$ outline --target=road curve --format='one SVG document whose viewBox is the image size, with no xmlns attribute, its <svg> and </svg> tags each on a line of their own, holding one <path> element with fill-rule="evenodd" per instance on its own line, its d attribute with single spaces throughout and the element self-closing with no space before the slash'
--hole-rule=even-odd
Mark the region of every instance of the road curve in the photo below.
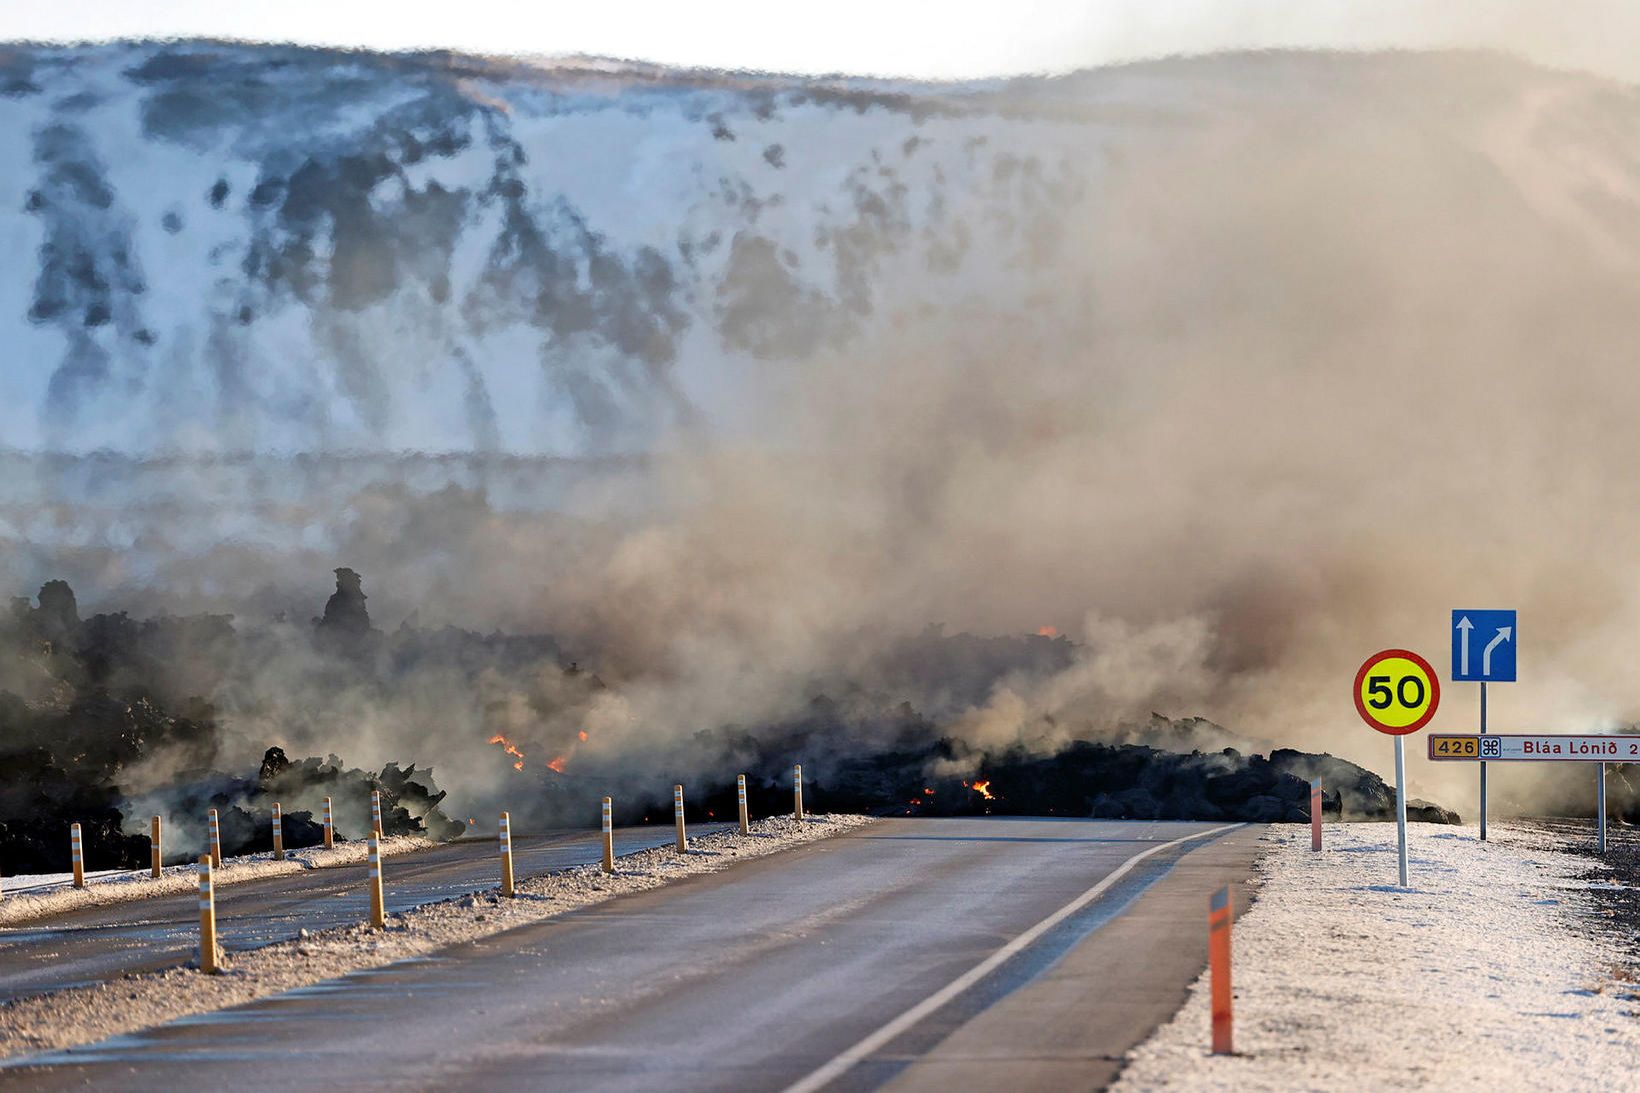
<svg viewBox="0 0 1640 1093">
<path fill-rule="evenodd" d="M 191 891 L 182 894 L 99 905 L 0 930 L 0 1003 L 25 996 L 185 964 L 198 953 L 198 897 Z M 295 938 L 302 928 L 314 931 L 366 921 L 369 911 L 364 862 L 222 885 L 216 891 L 219 943 L 229 951 L 243 951 Z M 498 885 L 499 859 L 495 840 L 465 840 L 384 858 L 384 896 L 389 914 Z M 597 832 L 569 831 L 513 838 L 515 869 L 518 880 L 600 860 L 601 846 Z M 671 824 L 616 829 L 616 853 L 622 855 L 670 843 L 674 836 Z M 701 834 L 728 828 L 729 824 L 700 824 L 691 829 Z"/>
<path fill-rule="evenodd" d="M 1098 1088 L 1114 1073 L 1121 1053 L 1174 1011 L 1203 963 L 1205 899 L 1214 887 L 1244 877 L 1256 852 L 1255 828 L 1180 843 L 1128 862 L 1212 824 L 997 819 L 891 820 L 842 836 L 451 948 L 434 958 L 403 962 L 82 1048 L 13 1060 L 0 1073 L 0 1087 L 59 1089 L 95 1086 L 141 1091 L 207 1087 L 526 1090 L 783 1090 L 818 1073 L 829 1089 L 980 1088 L 962 1077 L 969 1065 L 984 1065 L 984 1089 Z M 1083 901 L 994 969 L 857 1060 L 847 1053 L 1079 899 Z M 1020 1032 L 1040 1027 L 1056 1031 L 1047 1046 Z M 1087 892 L 1120 871 L 1095 899 Z"/>
</svg>

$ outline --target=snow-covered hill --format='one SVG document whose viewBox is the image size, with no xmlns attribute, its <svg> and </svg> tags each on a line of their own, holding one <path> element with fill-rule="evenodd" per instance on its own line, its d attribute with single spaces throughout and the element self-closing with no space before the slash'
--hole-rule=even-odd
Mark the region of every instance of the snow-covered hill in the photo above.
<svg viewBox="0 0 1640 1093">
<path fill-rule="evenodd" d="M 1632 263 L 1638 240 L 1632 143 L 1640 110 L 1619 88 L 1486 57 L 1249 55 L 1126 67 L 1058 79 L 945 86 L 748 76 L 591 64 L 546 66 L 445 55 L 391 56 L 216 43 L 0 48 L 0 447 L 25 452 L 490 452 L 576 456 L 645 452 L 678 426 L 742 427 L 736 391 L 756 372 L 792 366 L 880 331 L 981 307 L 1075 328 L 1104 280 L 1152 275 L 1130 251 L 1150 234 L 1142 223 L 1113 235 L 1107 217 L 1128 215 L 1121 193 L 1179 187 L 1192 205 L 1221 181 L 1198 173 L 1215 150 L 1280 141 L 1340 151 L 1339 132 L 1357 144 L 1327 169 L 1384 172 L 1391 189 L 1435 179 L 1439 193 L 1391 195 L 1395 202 L 1518 201 L 1533 230 L 1570 231 L 1592 255 Z M 1412 124 L 1425 134 L 1410 147 L 1428 163 L 1375 160 L 1377 135 Z M 1307 180 L 1287 172 L 1269 179 L 1269 200 Z M 1257 264 L 1225 275 L 1267 277 Z"/>
<path fill-rule="evenodd" d="M 400 57 L 237 45 L 184 44 L 6 49 L 0 59 L 0 244 L 11 257 L 0 276 L 0 326 L 8 354 L 0 394 L 0 444 L 25 451 L 486 451 L 568 455 L 646 449 L 664 430 L 727 406 L 737 369 L 799 359 L 887 317 L 984 291 L 1020 290 L 1021 268 L 1051 259 L 1054 209 L 1083 198 L 1099 164 L 1099 141 L 1086 122 L 1028 115 L 999 126 L 994 104 L 975 89 L 822 83 L 587 66 L 549 68 L 446 56 Z"/>
</svg>

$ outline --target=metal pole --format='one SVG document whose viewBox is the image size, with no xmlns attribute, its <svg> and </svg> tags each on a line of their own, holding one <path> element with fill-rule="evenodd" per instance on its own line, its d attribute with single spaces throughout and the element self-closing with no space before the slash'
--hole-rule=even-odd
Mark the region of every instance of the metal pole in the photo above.
<svg viewBox="0 0 1640 1093">
<path fill-rule="evenodd" d="M 1599 766 L 1597 786 L 1597 805 L 1599 840 L 1599 851 L 1603 856 L 1606 851 L 1607 841 L 1606 776 L 1606 765 L 1603 761 Z"/>
<path fill-rule="evenodd" d="M 1404 737 L 1397 735 L 1395 741 L 1396 803 L 1396 809 L 1399 844 L 1399 881 L 1402 888 L 1408 888 L 1406 812 Z"/>
<path fill-rule="evenodd" d="M 1483 760 L 1479 764 L 1480 816 L 1480 841 L 1486 841 L 1487 835 L 1487 763 Z M 1483 680 L 1480 684 L 1480 733 L 1484 736 L 1487 732 L 1487 684 Z"/>
</svg>

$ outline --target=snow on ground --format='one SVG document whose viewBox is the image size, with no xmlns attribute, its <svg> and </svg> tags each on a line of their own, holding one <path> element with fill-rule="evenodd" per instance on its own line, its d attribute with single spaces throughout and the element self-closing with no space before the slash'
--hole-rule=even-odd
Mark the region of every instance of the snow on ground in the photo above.
<svg viewBox="0 0 1640 1093">
<path fill-rule="evenodd" d="M 670 846 L 619 857 L 614 875 L 605 875 L 596 863 L 518 882 L 515 899 L 503 899 L 495 888 L 388 917 L 388 929 L 379 931 L 360 926 L 318 932 L 299 940 L 226 955 L 225 974 L 208 977 L 184 967 L 0 1004 L 0 1058 L 95 1041 L 181 1017 L 236 1005 L 352 972 L 426 954 L 445 947 L 539 921 L 620 895 L 654 888 L 681 877 L 719 871 L 736 863 L 844 832 L 872 821 L 869 816 L 776 817 L 752 822 L 749 836 L 733 830 L 692 839 L 690 853 L 681 856 Z M 392 887 L 392 866 L 384 864 L 384 885 Z"/>
<path fill-rule="evenodd" d="M 1397 888 L 1396 830 L 1393 824 L 1329 824 L 1325 852 L 1311 853 L 1307 828 L 1272 828 L 1271 850 L 1258 865 L 1262 883 L 1250 912 L 1233 929 L 1236 1057 L 1210 1056 L 1207 976 L 1202 976 L 1179 1015 L 1133 1052 L 1116 1090 L 1166 1089 L 1309 1090 L 1397 1088 L 1514 1090 L 1632 1088 L 1640 1054 L 1640 991 L 1610 934 L 1604 933 L 1589 893 L 1590 859 L 1555 850 L 1555 841 L 1529 829 L 1494 825 L 1492 842 L 1481 844 L 1475 827 L 1409 826 L 1409 891 Z"/>
<path fill-rule="evenodd" d="M 152 878 L 148 869 L 87 872 L 87 888 L 73 889 L 71 873 L 6 877 L 0 884 L 0 926 L 9 926 L 81 908 L 174 894 L 198 888 L 196 866 L 192 863 L 163 867 L 159 878 Z M 224 858 L 222 867 L 213 871 L 213 883 L 219 887 L 247 880 L 364 861 L 368 842 L 360 840 L 340 843 L 328 850 L 320 846 L 288 850 L 284 861 L 274 861 L 271 852 Z M 432 845 L 424 836 L 389 836 L 380 843 L 383 857 L 415 851 Z"/>
</svg>

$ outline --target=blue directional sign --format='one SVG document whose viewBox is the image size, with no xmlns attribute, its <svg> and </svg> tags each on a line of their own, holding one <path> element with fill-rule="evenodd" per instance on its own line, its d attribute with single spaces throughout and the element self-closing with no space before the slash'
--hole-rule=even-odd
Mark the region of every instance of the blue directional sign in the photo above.
<svg viewBox="0 0 1640 1093">
<path fill-rule="evenodd" d="M 1517 643 L 1516 610 L 1453 610 L 1452 615 L 1452 666 L 1451 677 L 1452 681 L 1516 682 L 1516 649 Z"/>
</svg>

